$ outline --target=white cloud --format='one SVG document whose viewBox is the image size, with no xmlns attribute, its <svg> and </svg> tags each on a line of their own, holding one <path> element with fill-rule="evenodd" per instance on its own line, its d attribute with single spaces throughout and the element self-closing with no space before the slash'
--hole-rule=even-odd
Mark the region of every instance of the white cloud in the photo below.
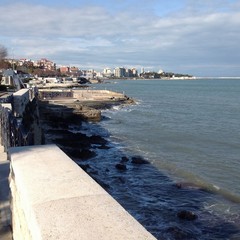
<svg viewBox="0 0 240 240">
<path fill-rule="evenodd" d="M 0 27 L 1 31 L 0 42 L 8 48 L 14 48 L 15 56 L 35 58 L 48 57 L 60 64 L 68 62 L 75 65 L 86 66 L 92 65 L 101 67 L 105 65 L 112 66 L 119 64 L 135 66 L 148 65 L 158 69 L 164 67 L 170 71 L 187 72 L 198 75 L 197 66 L 210 65 L 219 66 L 222 72 L 224 64 L 229 71 L 229 63 L 240 64 L 239 51 L 240 35 L 239 31 L 240 21 L 240 13 L 228 0 L 199 1 L 188 0 L 184 10 L 163 16 L 155 15 L 154 5 L 145 9 L 139 5 L 135 10 L 130 6 L 126 12 L 115 12 L 99 6 L 65 7 L 50 7 L 38 5 L 24 4 L 4 5 L 0 6 Z M 158 1 L 152 0 L 151 4 L 159 3 Z M 213 71 L 218 71 L 216 66 Z M 125 0 L 125 4 L 130 3 Z M 206 71 L 211 71 L 210 67 Z M 184 7 L 182 4 L 179 8 Z"/>
</svg>

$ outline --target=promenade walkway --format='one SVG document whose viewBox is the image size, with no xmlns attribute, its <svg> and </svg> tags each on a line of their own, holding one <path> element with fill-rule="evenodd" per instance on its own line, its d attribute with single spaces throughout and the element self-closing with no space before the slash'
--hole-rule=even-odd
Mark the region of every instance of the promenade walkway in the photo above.
<svg viewBox="0 0 240 240">
<path fill-rule="evenodd" d="M 7 159 L 7 155 L 4 151 L 4 150 L 3 146 L 0 146 L 0 239 L 3 240 L 12 240 L 11 219 L 10 205 L 9 198 L 9 186 L 8 182 L 9 168 L 10 163 Z"/>
</svg>

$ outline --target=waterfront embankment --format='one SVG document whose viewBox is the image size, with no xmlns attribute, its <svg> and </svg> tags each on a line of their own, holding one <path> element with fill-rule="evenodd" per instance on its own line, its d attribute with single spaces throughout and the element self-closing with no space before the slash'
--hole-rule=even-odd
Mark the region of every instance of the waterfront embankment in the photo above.
<svg viewBox="0 0 240 240">
<path fill-rule="evenodd" d="M 76 115 L 83 120 L 90 121 L 101 121 L 101 109 L 111 108 L 112 106 L 128 104 L 134 104 L 134 100 L 121 93 L 105 90 L 79 90 L 55 89 L 47 90 L 39 89 L 39 97 L 42 109 L 43 114 L 49 115 L 49 112 L 54 112 L 56 118 L 60 119 L 61 118 L 67 119 L 76 117 Z"/>
<path fill-rule="evenodd" d="M 83 171 L 65 154 L 56 146 L 47 144 L 35 146 L 28 145 L 34 145 L 41 139 L 36 131 L 38 129 L 33 122 L 36 120 L 37 127 L 42 121 L 42 111 L 38 116 L 38 102 L 35 97 L 30 98 L 31 93 L 28 89 L 13 95 L 10 103 L 1 103 L 1 141 L 4 145 L 4 149 L 8 154 L 8 159 L 10 159 L 10 174 L 9 179 L 10 183 L 11 195 L 12 222 L 5 227 L 12 227 L 13 233 L 13 239 L 21 240 L 30 239 L 44 239 L 48 240 L 53 239 L 125 239 L 156 239 L 140 224 L 116 201 Z M 59 125 L 59 120 L 62 121 L 70 132 L 73 125 L 66 121 L 64 113 L 60 119 L 55 117 L 55 121 L 46 121 L 57 129 L 61 129 L 64 126 Z M 83 121 L 80 114 L 73 113 L 68 116 L 79 128 Z M 95 136 L 91 136 L 92 143 L 97 144 L 102 140 Z M 68 143 L 73 145 L 72 138 L 67 138 Z M 9 205 L 9 200 L 7 194 L 3 196 Z M 1 227 L 0 238 L 5 240 Z M 82 144 L 88 144 L 87 140 L 83 139 Z M 1 200 L 3 189 L 1 184 Z M 1 166 L 1 170 L 8 174 Z M 1 201 L 1 214 L 3 210 Z M 76 114 L 76 118 L 70 118 Z M 1 215 L 1 224 L 3 219 Z M 6 183 L 6 176 L 4 180 Z"/>
<path fill-rule="evenodd" d="M 40 90 L 39 92 L 40 104 L 39 105 L 41 126 L 42 126 L 45 138 L 45 143 L 49 144 L 54 143 L 58 145 L 65 153 L 75 160 L 79 159 L 86 160 L 96 156 L 96 151 L 92 150 L 95 148 L 104 149 L 108 149 L 107 142 L 104 137 L 96 133 L 89 134 L 81 133 L 83 122 L 98 122 L 102 120 L 101 111 L 119 105 L 124 105 L 135 104 L 134 100 L 121 93 L 111 91 L 101 90 L 55 90 Z M 80 166 L 86 170 L 86 166 L 81 163 Z M 102 182 L 99 179 L 98 182 Z"/>
</svg>

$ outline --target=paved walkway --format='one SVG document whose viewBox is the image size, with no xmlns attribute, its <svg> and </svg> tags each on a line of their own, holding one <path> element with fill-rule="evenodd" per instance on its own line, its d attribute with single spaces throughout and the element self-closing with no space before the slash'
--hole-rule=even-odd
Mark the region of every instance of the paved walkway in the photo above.
<svg viewBox="0 0 240 240">
<path fill-rule="evenodd" d="M 0 239 L 3 240 L 11 240 L 12 238 L 11 223 L 11 216 L 9 198 L 9 186 L 8 182 L 9 168 L 9 162 L 7 159 L 7 155 L 4 151 L 3 147 L 1 145 L 0 148 Z"/>
</svg>

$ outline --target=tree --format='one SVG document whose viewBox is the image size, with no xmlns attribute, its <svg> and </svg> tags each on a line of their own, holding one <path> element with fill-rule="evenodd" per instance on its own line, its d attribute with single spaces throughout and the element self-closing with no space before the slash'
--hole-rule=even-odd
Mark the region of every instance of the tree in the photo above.
<svg viewBox="0 0 240 240">
<path fill-rule="evenodd" d="M 7 54 L 7 50 L 4 46 L 0 45 L 0 60 L 4 60 L 2 59 L 6 58 Z"/>
<path fill-rule="evenodd" d="M 0 45 L 0 69 L 7 69 L 9 64 L 4 61 L 5 57 L 6 59 L 7 54 L 7 50 L 4 46 Z"/>
</svg>

